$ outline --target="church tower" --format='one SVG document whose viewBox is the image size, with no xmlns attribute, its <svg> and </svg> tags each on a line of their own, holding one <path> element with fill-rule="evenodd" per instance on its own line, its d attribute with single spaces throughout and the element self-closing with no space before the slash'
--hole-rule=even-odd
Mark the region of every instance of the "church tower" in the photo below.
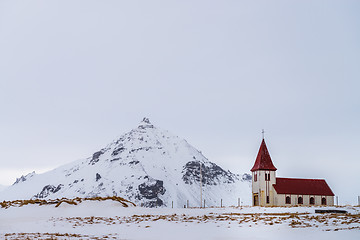
<svg viewBox="0 0 360 240">
<path fill-rule="evenodd" d="M 270 155 L 266 146 L 264 138 L 263 137 L 261 144 L 255 163 L 251 170 L 252 174 L 252 198 L 253 206 L 272 206 L 276 205 L 275 200 L 275 194 L 273 184 L 276 184 L 276 172 L 277 168 L 273 164 Z"/>
</svg>

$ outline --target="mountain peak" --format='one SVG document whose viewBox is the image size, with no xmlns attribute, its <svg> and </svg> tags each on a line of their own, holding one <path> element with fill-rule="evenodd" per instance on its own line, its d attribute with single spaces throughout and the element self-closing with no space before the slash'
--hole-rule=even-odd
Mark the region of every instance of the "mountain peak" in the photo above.
<svg viewBox="0 0 360 240">
<path fill-rule="evenodd" d="M 142 121 L 140 123 L 138 127 L 139 128 L 143 128 L 141 129 L 148 128 L 152 128 L 154 127 L 151 123 L 149 119 L 150 118 L 144 117 Z"/>
<path fill-rule="evenodd" d="M 186 140 L 172 134 L 165 130 L 153 126 L 149 119 L 145 117 L 141 122 L 138 128 L 131 130 L 87 158 L 73 162 L 42 174 L 33 173 L 22 177 L 12 186 L 0 192 L 0 200 L 31 199 L 52 199 L 61 198 L 121 196 L 141 206 L 147 207 L 168 206 L 183 207 L 187 202 L 192 206 L 202 205 L 199 196 L 199 191 L 203 189 L 203 196 L 208 206 L 219 206 L 221 199 L 226 199 L 230 205 L 240 197 L 244 200 L 250 188 L 251 176 L 241 176 L 232 173 L 211 162 L 199 151 L 189 144 Z"/>
</svg>

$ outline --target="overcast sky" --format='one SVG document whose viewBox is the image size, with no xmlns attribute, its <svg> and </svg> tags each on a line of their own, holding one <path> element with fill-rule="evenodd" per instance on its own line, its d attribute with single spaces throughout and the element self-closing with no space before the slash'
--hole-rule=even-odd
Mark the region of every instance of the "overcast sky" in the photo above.
<svg viewBox="0 0 360 240">
<path fill-rule="evenodd" d="M 290 1 L 188 0 L 170 1 L 104 1 L 84 0 L 34 1 L 0 1 L 0 184 L 9 185 L 18 177 L 32 171 L 43 172 L 72 161 L 90 156 L 118 136 L 136 127 L 144 116 L 149 117 L 153 124 L 185 139 L 212 161 L 236 173 L 250 172 L 261 141 L 261 129 L 266 129 L 265 138 L 278 175 L 284 177 L 325 178 L 342 203 L 356 203 L 360 190 L 360 141 L 359 137 L 360 129 L 360 1 Z"/>
</svg>

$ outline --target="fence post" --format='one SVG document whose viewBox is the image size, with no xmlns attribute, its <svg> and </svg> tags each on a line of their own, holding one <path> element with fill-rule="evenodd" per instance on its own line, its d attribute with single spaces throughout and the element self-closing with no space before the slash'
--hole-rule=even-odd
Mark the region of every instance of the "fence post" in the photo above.
<svg viewBox="0 0 360 240">
<path fill-rule="evenodd" d="M 238 198 L 238 207 L 240 207 L 240 198 Z"/>
<path fill-rule="evenodd" d="M 204 206 L 203 206 L 205 209 L 205 199 L 203 200 L 204 202 Z"/>
<path fill-rule="evenodd" d="M 187 208 L 189 208 L 189 200 L 187 200 Z"/>
<path fill-rule="evenodd" d="M 173 207 L 173 200 L 172 202 L 172 209 Z"/>
<path fill-rule="evenodd" d="M 221 200 L 221 209 L 222 207 L 222 198 Z"/>
<path fill-rule="evenodd" d="M 360 206 L 360 196 L 358 196 L 358 206 Z"/>
</svg>

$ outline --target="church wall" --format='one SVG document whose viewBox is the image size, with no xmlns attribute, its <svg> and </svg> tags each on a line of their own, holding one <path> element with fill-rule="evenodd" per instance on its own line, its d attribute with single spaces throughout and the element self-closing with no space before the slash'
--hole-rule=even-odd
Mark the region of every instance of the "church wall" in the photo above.
<svg viewBox="0 0 360 240">
<path fill-rule="evenodd" d="M 308 206 L 319 206 L 321 205 L 322 197 L 325 197 L 326 199 L 326 205 L 329 206 L 334 205 L 334 197 L 332 196 L 328 196 L 308 195 L 303 195 L 285 194 L 276 194 L 276 198 L 275 205 L 278 206 L 293 206 L 297 205 Z M 291 204 L 286 204 L 286 196 L 289 196 L 291 199 Z M 300 195 L 303 199 L 303 204 L 298 204 L 298 197 L 300 197 Z M 316 204 L 312 205 L 310 203 L 310 197 L 314 197 L 315 203 Z"/>
<path fill-rule="evenodd" d="M 334 196 L 326 196 L 327 200 L 327 205 L 333 206 L 334 204 Z"/>
<path fill-rule="evenodd" d="M 258 194 L 259 200 L 259 205 L 262 206 L 274 206 L 275 198 L 275 192 L 273 186 L 276 182 L 276 172 L 274 171 L 263 170 L 260 170 L 252 172 L 252 188 L 253 196 L 255 195 L 253 194 Z M 266 181 L 265 178 L 265 173 L 270 174 L 270 181 Z M 269 196 L 269 202 L 268 204 L 265 197 Z M 257 181 L 253 180 L 255 179 L 255 173 L 257 176 Z M 254 204 L 254 198 L 253 201 L 253 206 Z"/>
</svg>

